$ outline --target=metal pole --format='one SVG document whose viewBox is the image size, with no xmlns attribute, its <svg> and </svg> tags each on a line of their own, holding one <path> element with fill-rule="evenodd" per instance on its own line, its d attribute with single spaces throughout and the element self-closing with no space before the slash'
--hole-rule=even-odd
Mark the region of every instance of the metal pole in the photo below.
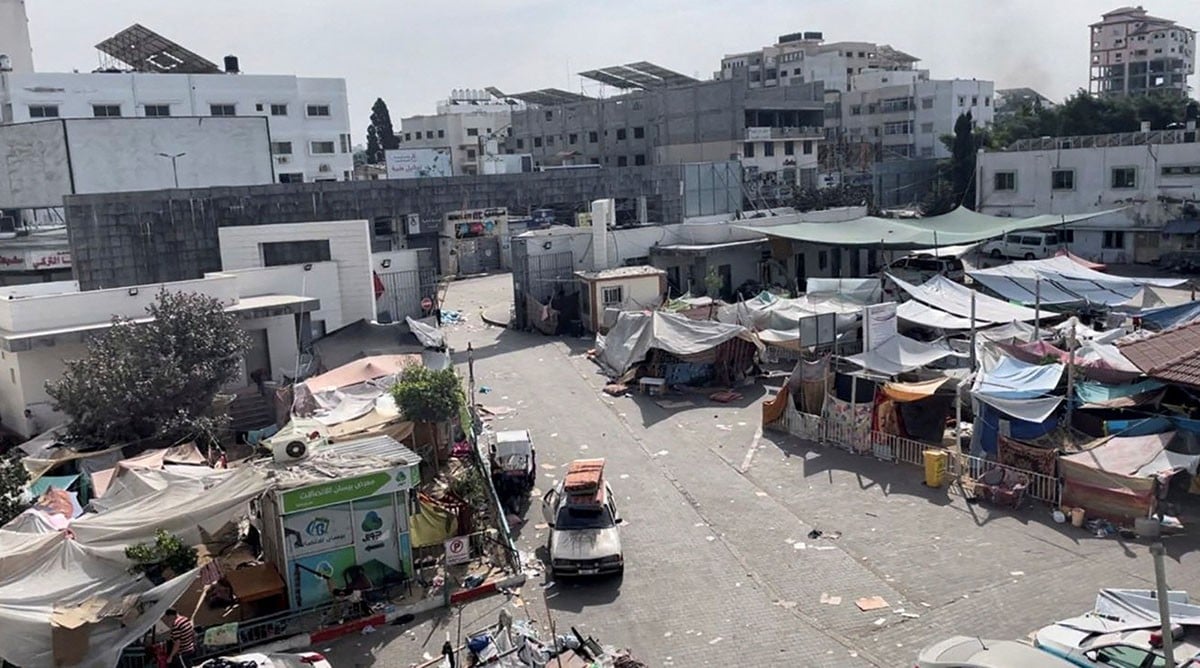
<svg viewBox="0 0 1200 668">
<path fill-rule="evenodd" d="M 1162 644 L 1165 661 L 1164 668 L 1175 668 L 1174 641 L 1171 631 L 1171 626 L 1169 604 L 1164 562 L 1164 545 L 1160 542 L 1156 542 L 1149 547 L 1153 559 L 1162 637 Z"/>
<path fill-rule="evenodd" d="M 1072 423 L 1074 400 L 1075 368 L 1076 328 L 1076 323 L 1073 321 L 1071 326 L 1067 343 L 1069 350 L 1067 386 L 1066 398 L 1067 402 L 1066 409 L 1066 420 L 1068 429 Z"/>
<path fill-rule="evenodd" d="M 173 171 L 174 187 L 177 189 L 179 186 L 177 167 L 177 160 L 178 156 L 173 156 L 171 157 Z"/>
<path fill-rule="evenodd" d="M 977 363 L 976 344 L 977 340 L 976 311 L 976 292 L 972 291 L 971 295 L 970 310 L 970 360 L 972 373 L 974 371 Z"/>
<path fill-rule="evenodd" d="M 1035 329 L 1030 342 L 1040 340 L 1040 308 L 1041 304 L 1040 289 L 1040 276 L 1035 278 Z"/>
</svg>

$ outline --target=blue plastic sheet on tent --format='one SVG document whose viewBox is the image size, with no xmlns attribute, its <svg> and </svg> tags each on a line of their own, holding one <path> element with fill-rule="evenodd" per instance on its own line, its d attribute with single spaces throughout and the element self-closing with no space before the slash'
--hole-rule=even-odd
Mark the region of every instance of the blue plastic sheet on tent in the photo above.
<svg viewBox="0 0 1200 668">
<path fill-rule="evenodd" d="M 1163 330 L 1186 324 L 1200 319 L 1200 301 L 1194 301 L 1183 304 L 1157 308 L 1144 311 L 1141 316 L 1144 325 L 1152 329 Z"/>
<path fill-rule="evenodd" d="M 1112 436 L 1132 437 L 1159 434 L 1174 430 L 1174 423 L 1170 418 L 1159 416 L 1124 420 L 1109 420 L 1105 422 L 1105 430 L 1107 435 Z"/>
<path fill-rule="evenodd" d="M 1090 381 L 1080 381 L 1075 386 L 1075 395 L 1082 404 L 1101 404 L 1122 398 L 1130 397 L 1161 389 L 1165 386 L 1161 382 L 1154 380 L 1147 380 L 1136 383 L 1120 384 L 1107 384 Z"/>
<path fill-rule="evenodd" d="M 982 402 L 973 428 L 977 438 L 973 439 L 972 454 L 979 456 L 980 452 L 994 458 L 998 451 L 998 440 L 1002 420 L 1007 422 L 1007 436 L 1017 440 L 1031 440 L 1039 438 L 1052 431 L 1058 426 L 1059 420 L 1057 416 L 1052 416 L 1040 423 L 1024 421 L 1004 414 L 994 407 Z"/>
<path fill-rule="evenodd" d="M 992 371 L 982 374 L 979 381 L 973 389 L 976 394 L 1007 399 L 1023 399 L 1047 396 L 1059 385 L 1065 366 L 1060 364 L 1034 365 L 1009 357 L 1004 357 Z"/>
<path fill-rule="evenodd" d="M 67 476 L 44 476 L 30 484 L 29 488 L 31 496 L 36 499 L 42 495 L 45 491 L 51 487 L 64 490 L 69 489 L 79 476 L 77 475 L 69 475 Z"/>
</svg>

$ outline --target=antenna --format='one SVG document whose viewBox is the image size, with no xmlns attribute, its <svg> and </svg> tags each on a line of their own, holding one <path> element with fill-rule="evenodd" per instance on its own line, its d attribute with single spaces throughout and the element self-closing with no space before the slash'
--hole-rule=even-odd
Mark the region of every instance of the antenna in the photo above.
<svg viewBox="0 0 1200 668">
<path fill-rule="evenodd" d="M 988 648 L 981 638 L 977 636 L 976 638 L 980 645 L 982 649 L 987 650 L 988 650 Z"/>
</svg>

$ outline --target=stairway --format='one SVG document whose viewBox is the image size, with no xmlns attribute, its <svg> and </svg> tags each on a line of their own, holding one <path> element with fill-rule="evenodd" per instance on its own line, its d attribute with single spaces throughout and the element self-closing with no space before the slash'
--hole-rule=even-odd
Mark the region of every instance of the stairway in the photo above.
<svg viewBox="0 0 1200 668">
<path fill-rule="evenodd" d="M 260 429 L 275 423 L 274 410 L 269 398 L 260 394 L 255 386 L 239 389 L 235 394 L 236 398 L 229 407 L 228 412 L 231 419 L 230 429 L 236 433 Z"/>
</svg>

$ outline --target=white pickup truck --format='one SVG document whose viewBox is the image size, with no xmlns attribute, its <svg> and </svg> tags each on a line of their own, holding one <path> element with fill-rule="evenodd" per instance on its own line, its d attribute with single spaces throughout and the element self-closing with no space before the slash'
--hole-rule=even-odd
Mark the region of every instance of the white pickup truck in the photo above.
<svg viewBox="0 0 1200 668">
<path fill-rule="evenodd" d="M 624 573 L 624 560 L 619 527 L 622 521 L 614 502 L 611 488 L 603 478 L 603 460 L 579 460 L 571 464 L 566 478 L 543 496 L 542 512 L 550 531 L 548 546 L 551 572 L 556 576 L 580 576 Z M 591 465 L 592 483 L 576 484 L 580 476 L 578 472 Z"/>
</svg>

